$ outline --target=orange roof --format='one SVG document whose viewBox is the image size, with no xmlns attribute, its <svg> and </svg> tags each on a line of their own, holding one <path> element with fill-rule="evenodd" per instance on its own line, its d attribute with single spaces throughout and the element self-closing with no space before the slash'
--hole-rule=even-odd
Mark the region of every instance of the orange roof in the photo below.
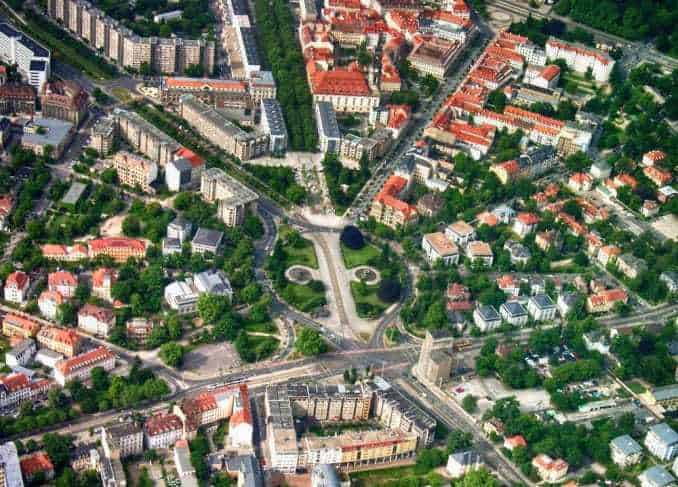
<svg viewBox="0 0 678 487">
<path fill-rule="evenodd" d="M 253 425 L 253 420 L 250 408 L 248 389 L 246 384 L 239 385 L 240 401 L 242 408 L 234 413 L 229 420 L 229 427 L 235 427 L 241 424 L 246 424 Z"/>
<path fill-rule="evenodd" d="M 156 414 L 147 419 L 144 425 L 144 429 L 148 436 L 153 436 L 171 431 L 181 430 L 183 428 L 183 424 L 180 418 L 173 414 Z"/>
<path fill-rule="evenodd" d="M 177 448 L 188 448 L 188 441 L 185 439 L 180 439 L 176 441 L 175 446 Z"/>
<path fill-rule="evenodd" d="M 105 322 L 110 322 L 114 319 L 114 315 L 111 309 L 102 307 L 87 303 L 81 307 L 78 313 L 79 316 L 90 316 L 95 317 L 98 321 Z"/>
<path fill-rule="evenodd" d="M 83 338 L 78 333 L 71 329 L 65 329 L 47 326 L 42 328 L 38 334 L 38 339 L 43 338 L 47 340 L 61 343 L 73 347 L 77 346 Z"/>
<path fill-rule="evenodd" d="M 492 256 L 493 254 L 491 247 L 488 243 L 480 241 L 474 241 L 468 244 L 467 251 L 468 253 L 474 256 Z"/>
<path fill-rule="evenodd" d="M 634 189 L 636 188 L 637 184 L 637 180 L 632 176 L 628 174 L 620 174 L 620 175 L 615 176 L 614 181 L 617 185 L 622 186 L 626 185 L 630 186 Z"/>
<path fill-rule="evenodd" d="M 11 211 L 13 204 L 13 199 L 11 195 L 4 195 L 0 196 L 0 215 L 7 215 Z"/>
<path fill-rule="evenodd" d="M 653 162 L 654 163 L 658 162 L 666 158 L 666 153 L 660 150 L 653 150 L 648 152 L 643 155 L 643 159 L 647 159 Z"/>
<path fill-rule="evenodd" d="M 351 70 L 343 68 L 337 68 L 329 71 L 321 71 L 311 75 L 311 85 L 313 94 L 345 95 L 350 96 L 369 96 L 370 90 L 365 75 L 359 71 Z"/>
<path fill-rule="evenodd" d="M 46 290 L 42 292 L 39 298 L 39 302 L 49 301 L 53 301 L 57 305 L 63 304 L 64 300 L 63 296 L 59 292 Z"/>
<path fill-rule="evenodd" d="M 117 273 L 115 270 L 107 268 L 99 268 L 93 272 L 92 277 L 92 283 L 93 287 L 102 287 L 107 276 L 113 284 L 117 277 Z"/>
<path fill-rule="evenodd" d="M 592 57 L 596 59 L 601 63 L 606 65 L 612 61 L 612 60 L 609 56 L 596 51 L 563 41 L 552 38 L 548 40 L 546 44 L 554 47 L 560 49 L 577 53 L 577 55 L 588 57 Z"/>
<path fill-rule="evenodd" d="M 8 392 L 12 393 L 19 390 L 25 389 L 29 387 L 30 381 L 28 377 L 22 373 L 13 373 L 0 378 L 0 384 L 4 385 Z"/>
<path fill-rule="evenodd" d="M 500 276 L 496 279 L 497 284 L 500 289 L 507 289 L 516 287 L 516 282 L 514 276 L 509 274 L 505 274 Z"/>
<path fill-rule="evenodd" d="M 73 274 L 67 271 L 56 271 L 48 275 L 48 287 L 57 286 L 68 286 L 77 287 L 78 283 L 77 277 Z"/>
<path fill-rule="evenodd" d="M 451 255 L 458 254 L 458 248 L 456 244 L 450 240 L 441 232 L 426 234 L 424 237 L 428 242 L 436 251 L 436 252 L 442 256 L 447 256 Z"/>
<path fill-rule="evenodd" d="M 247 85 L 241 81 L 230 79 L 219 79 L 175 77 L 164 78 L 163 82 L 168 88 L 205 90 L 224 91 L 234 91 L 247 92 Z"/>
<path fill-rule="evenodd" d="M 69 375 L 72 371 L 88 366 L 96 366 L 97 364 L 115 357 L 113 353 L 103 345 L 86 353 L 81 354 L 69 359 L 63 360 L 57 363 L 56 367 L 65 376 Z"/>
<path fill-rule="evenodd" d="M 539 222 L 539 218 L 536 214 L 527 212 L 522 212 L 517 215 L 516 219 L 525 225 L 535 225 Z"/>
<path fill-rule="evenodd" d="M 23 317 L 18 315 L 12 314 L 6 314 L 2 323 L 6 322 L 14 326 L 20 327 L 25 330 L 36 332 L 40 329 L 40 324 L 37 322 Z"/>
<path fill-rule="evenodd" d="M 361 5 L 360 0 L 329 0 L 329 6 L 335 8 L 344 8 L 357 9 L 361 9 Z"/>
<path fill-rule="evenodd" d="M 581 172 L 579 173 L 575 173 L 570 176 L 570 181 L 581 185 L 582 184 L 593 181 L 593 177 L 587 173 Z"/>
<path fill-rule="evenodd" d="M 12 286 L 12 287 L 23 288 L 28 285 L 29 279 L 28 275 L 21 271 L 15 271 L 10 274 L 7 278 L 5 283 L 5 287 Z"/>
<path fill-rule="evenodd" d="M 540 75 L 540 77 L 544 78 L 545 80 L 550 81 L 560 74 L 560 67 L 552 64 L 545 67 L 542 71 Z"/>
<path fill-rule="evenodd" d="M 492 227 L 498 225 L 499 221 L 498 217 L 493 213 L 485 211 L 477 215 L 477 218 L 481 225 L 482 224 L 487 225 Z"/>
<path fill-rule="evenodd" d="M 189 149 L 183 146 L 174 153 L 177 158 L 185 158 L 190 162 L 193 167 L 199 167 L 205 164 L 205 160 L 201 157 Z"/>
<path fill-rule="evenodd" d="M 593 306 L 599 306 L 604 304 L 608 304 L 612 302 L 623 301 L 625 302 L 628 298 L 628 295 L 625 290 L 619 288 L 615 289 L 607 290 L 590 296 L 589 299 Z"/>
<path fill-rule="evenodd" d="M 25 457 L 20 460 L 20 466 L 22 474 L 27 479 L 31 478 L 36 474 L 42 472 L 50 472 L 54 470 L 53 465 L 49 457 L 46 453 L 40 452 L 27 457 Z"/>
<path fill-rule="evenodd" d="M 506 445 L 512 449 L 514 448 L 521 447 L 526 447 L 527 443 L 525 439 L 522 435 L 517 435 L 510 437 L 505 440 L 505 445 Z"/>
<path fill-rule="evenodd" d="M 417 211 L 415 207 L 397 198 L 397 197 L 407 185 L 407 180 L 400 176 L 391 175 L 375 199 L 385 205 L 395 209 L 403 213 L 407 216 L 414 215 Z"/>
<path fill-rule="evenodd" d="M 658 168 L 653 166 L 643 168 L 643 174 L 654 182 L 659 186 L 664 185 L 669 182 L 672 178 L 671 172 L 664 170 Z"/>
<path fill-rule="evenodd" d="M 108 237 L 104 238 L 94 239 L 89 242 L 89 246 L 92 251 L 99 252 L 115 248 L 129 248 L 134 251 L 145 252 L 145 243 L 141 240 L 123 237 Z"/>
</svg>

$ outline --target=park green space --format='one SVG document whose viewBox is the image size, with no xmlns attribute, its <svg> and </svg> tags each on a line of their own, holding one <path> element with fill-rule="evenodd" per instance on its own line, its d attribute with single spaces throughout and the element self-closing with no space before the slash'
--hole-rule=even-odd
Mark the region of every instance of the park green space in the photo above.
<svg viewBox="0 0 678 487">
<path fill-rule="evenodd" d="M 360 249 L 356 250 L 351 249 L 342 243 L 341 246 L 341 251 L 344 262 L 347 269 L 351 269 L 359 266 L 370 265 L 371 260 L 380 256 L 380 252 L 374 245 L 366 244 Z"/>
<path fill-rule="evenodd" d="M 303 265 L 314 269 L 318 269 L 318 263 L 317 258 L 313 244 L 309 239 L 302 238 L 302 245 L 294 246 L 287 242 L 287 236 L 294 230 L 288 226 L 281 226 L 279 232 L 281 240 L 285 243 L 283 247 L 286 255 L 286 262 L 289 267 L 296 265 Z"/>
<path fill-rule="evenodd" d="M 360 318 L 372 319 L 376 318 L 382 314 L 387 309 L 389 305 L 379 299 L 378 294 L 379 285 L 365 286 L 363 290 L 361 290 L 361 283 L 354 281 L 350 283 L 352 296 L 356 305 L 356 309 Z"/>
</svg>

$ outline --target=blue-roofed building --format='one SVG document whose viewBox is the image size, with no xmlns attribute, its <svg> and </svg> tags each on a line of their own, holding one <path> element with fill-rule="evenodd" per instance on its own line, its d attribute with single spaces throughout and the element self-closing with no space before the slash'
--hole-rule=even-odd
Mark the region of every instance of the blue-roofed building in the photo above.
<svg viewBox="0 0 678 487">
<path fill-rule="evenodd" d="M 273 154 L 280 154 L 285 152 L 287 148 L 287 144 L 288 136 L 281 106 L 277 100 L 268 98 L 261 101 L 261 125 L 264 132 L 269 134 L 270 144 L 269 150 Z"/>
<path fill-rule="evenodd" d="M 524 306 L 517 301 L 507 301 L 500 306 L 500 316 L 508 323 L 515 326 L 522 326 L 528 323 L 528 313 Z"/>
<path fill-rule="evenodd" d="M 677 485 L 675 479 L 663 466 L 655 465 L 642 472 L 638 478 L 640 482 L 641 487 L 674 487 Z"/>
<path fill-rule="evenodd" d="M 557 307 L 548 295 L 544 294 L 537 294 L 529 298 L 527 309 L 528 313 L 532 316 L 535 321 L 546 321 L 555 319 L 557 312 Z"/>
<path fill-rule="evenodd" d="M 639 462 L 642 456 L 643 449 L 630 435 L 623 435 L 613 439 L 610 443 L 610 451 L 613 462 L 623 469 Z"/>
<path fill-rule="evenodd" d="M 7 23 L 0 23 L 0 60 L 8 64 L 16 64 L 18 72 L 27 80 L 28 84 L 35 87 L 38 92 L 42 91 L 43 86 L 47 81 L 50 75 L 50 51 L 31 38 Z"/>
<path fill-rule="evenodd" d="M 676 457 L 678 453 L 678 434 L 667 423 L 661 423 L 651 427 L 645 437 L 644 443 L 651 454 L 663 461 L 669 461 Z"/>
<path fill-rule="evenodd" d="M 473 316 L 474 322 L 481 332 L 485 332 L 493 330 L 497 328 L 501 325 L 501 318 L 495 307 L 488 305 L 484 305 L 475 309 Z"/>
<path fill-rule="evenodd" d="M 318 130 L 319 142 L 321 152 L 325 153 L 329 152 L 338 153 L 341 147 L 341 134 L 333 105 L 330 102 L 320 101 L 315 104 L 316 123 Z"/>
</svg>

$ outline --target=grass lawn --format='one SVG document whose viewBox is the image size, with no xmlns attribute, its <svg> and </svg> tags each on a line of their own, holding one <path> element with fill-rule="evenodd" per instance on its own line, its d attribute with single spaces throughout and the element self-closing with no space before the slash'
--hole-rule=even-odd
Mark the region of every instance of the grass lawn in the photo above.
<svg viewBox="0 0 678 487">
<path fill-rule="evenodd" d="M 132 97 L 130 93 L 126 88 L 120 87 L 115 87 L 111 89 L 111 91 L 118 99 L 124 103 L 127 103 L 132 100 Z"/>
<path fill-rule="evenodd" d="M 359 289 L 360 283 L 353 281 L 350 283 L 351 289 L 351 293 L 355 302 L 358 314 L 361 318 L 372 319 L 376 318 L 382 314 L 390 306 L 380 300 L 377 294 L 379 286 L 367 286 L 367 294 L 363 295 L 359 293 Z"/>
<path fill-rule="evenodd" d="M 315 291 L 309 286 L 292 283 L 287 283 L 281 294 L 284 299 L 292 306 L 303 312 L 311 312 L 326 304 L 326 300 L 324 292 L 319 292 Z"/>
<path fill-rule="evenodd" d="M 349 248 L 342 243 L 341 248 L 342 256 L 347 269 L 351 269 L 363 265 L 368 265 L 368 263 L 371 259 L 379 256 L 380 252 L 378 248 L 367 243 L 362 249 L 357 250 L 353 250 Z"/>
<path fill-rule="evenodd" d="M 351 473 L 350 478 L 352 481 L 351 485 L 360 487 L 377 486 L 402 485 L 441 485 L 442 478 L 439 474 L 432 472 L 421 474 L 416 473 L 414 465 L 401 467 L 389 468 Z"/>
<path fill-rule="evenodd" d="M 636 381 L 632 381 L 626 384 L 635 394 L 642 394 L 646 392 L 647 390 L 642 384 Z"/>
<path fill-rule="evenodd" d="M 278 350 L 280 343 L 278 339 L 268 336 L 256 336 L 250 335 L 248 341 L 251 349 L 254 355 L 255 361 L 265 360 L 271 356 Z"/>
<path fill-rule="evenodd" d="M 301 247 L 294 247 L 290 245 L 284 245 L 284 249 L 287 256 L 286 262 L 288 267 L 295 265 L 303 265 L 314 269 L 318 269 L 318 263 L 317 258 L 313 244 L 310 240 L 304 238 L 303 241 L 304 245 Z M 280 226 L 280 238 L 284 241 L 286 237 L 292 230 L 289 226 Z"/>
<path fill-rule="evenodd" d="M 278 329 L 273 323 L 269 322 L 263 322 L 261 323 L 247 323 L 244 328 L 247 332 L 264 333 L 268 333 L 273 334 L 277 333 Z"/>
</svg>

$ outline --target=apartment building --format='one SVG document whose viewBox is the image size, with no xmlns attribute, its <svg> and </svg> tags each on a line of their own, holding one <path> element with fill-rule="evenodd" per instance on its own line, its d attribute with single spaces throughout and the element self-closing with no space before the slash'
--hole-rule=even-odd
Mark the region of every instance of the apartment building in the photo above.
<svg viewBox="0 0 678 487">
<path fill-rule="evenodd" d="M 10 350 L 5 353 L 5 362 L 8 367 L 13 368 L 18 366 L 23 367 L 29 364 L 32 360 L 37 350 L 35 341 L 31 339 L 22 339 Z"/>
<path fill-rule="evenodd" d="M 12 83 L 0 84 L 0 114 L 9 115 L 17 113 L 21 113 L 31 115 L 35 113 L 36 109 L 36 101 L 37 97 L 35 88 L 26 84 Z"/>
<path fill-rule="evenodd" d="M 33 401 L 46 394 L 50 386 L 49 380 L 44 379 L 33 381 L 23 373 L 14 373 L 0 377 L 0 408 L 15 406 L 24 402 Z"/>
<path fill-rule="evenodd" d="M 185 39 L 175 36 L 168 38 L 144 37 L 136 34 L 116 20 L 109 17 L 86 0 L 49 0 L 47 7 L 48 15 L 62 22 L 67 29 L 90 45 L 93 49 L 103 53 L 106 58 L 122 67 L 138 71 L 143 62 L 159 73 L 183 73 L 189 66 L 200 65 L 206 73 L 213 73 L 216 52 L 214 42 L 203 39 Z"/>
<path fill-rule="evenodd" d="M 472 263 L 475 262 L 482 262 L 486 267 L 491 267 L 493 263 L 493 252 L 491 247 L 488 243 L 480 241 L 470 241 L 466 248 L 466 255 Z"/>
<path fill-rule="evenodd" d="M 218 108 L 245 109 L 253 107 L 250 85 L 247 81 L 228 79 L 196 78 L 182 77 L 163 77 L 160 88 L 161 100 L 163 104 L 178 104 L 182 96 L 191 94 L 207 105 Z"/>
<path fill-rule="evenodd" d="M 436 385 L 440 386 L 449 379 L 451 373 L 453 362 L 452 356 L 443 349 L 434 350 L 434 346 L 438 338 L 448 338 L 443 334 L 433 333 L 426 331 L 416 368 L 417 373 L 419 378 Z"/>
<path fill-rule="evenodd" d="M 457 264 L 459 260 L 459 249 L 456 244 L 443 233 L 441 232 L 434 232 L 436 233 L 426 234 L 422 237 L 422 249 L 429 263 L 434 264 L 440 260 L 446 265 Z"/>
<path fill-rule="evenodd" d="M 84 341 L 78 333 L 71 329 L 66 329 L 46 326 L 41 329 L 37 335 L 37 341 L 39 345 L 66 356 L 67 357 L 72 357 L 79 353 Z"/>
<path fill-rule="evenodd" d="M 543 454 L 539 454 L 532 459 L 532 464 L 541 479 L 547 482 L 558 482 L 566 476 L 570 465 L 562 459 L 553 459 L 547 455 Z"/>
<path fill-rule="evenodd" d="M 418 216 L 416 207 L 400 199 L 402 194 L 406 191 L 409 185 L 408 180 L 400 176 L 392 175 L 386 182 L 381 190 L 374 199 L 370 211 L 370 216 L 374 217 L 377 221 L 395 229 L 417 220 Z"/>
<path fill-rule="evenodd" d="M 70 272 L 66 271 L 57 271 L 48 274 L 48 290 L 50 291 L 57 292 L 65 298 L 70 298 L 74 297 L 78 286 L 78 281 L 77 276 Z"/>
<path fill-rule="evenodd" d="M 78 328 L 88 333 L 106 338 L 115 325 L 115 317 L 113 313 L 110 309 L 87 303 L 81 307 L 78 313 Z"/>
<path fill-rule="evenodd" d="M 632 438 L 628 435 L 623 435 L 613 439 L 610 443 L 610 451 L 611 457 L 614 463 L 623 469 L 636 464 L 641 460 L 643 451 L 642 447 Z"/>
<path fill-rule="evenodd" d="M 224 419 L 229 419 L 229 426 L 228 441 L 231 446 L 240 447 L 252 447 L 253 422 L 248 389 L 246 383 L 234 386 L 225 386 L 209 391 L 200 393 L 196 396 L 185 399 L 179 404 L 174 406 L 173 413 L 180 418 L 184 426 L 183 434 L 185 438 L 193 438 L 199 427 L 213 424 Z"/>
<path fill-rule="evenodd" d="M 75 380 L 86 381 L 90 379 L 91 370 L 96 367 L 100 367 L 109 372 L 115 368 L 115 355 L 103 346 L 68 359 L 63 359 L 56 363 L 54 370 L 54 377 L 56 382 L 63 387 L 68 382 Z"/>
<path fill-rule="evenodd" d="M 113 301 L 112 292 L 112 287 L 117 280 L 118 275 L 116 269 L 106 268 L 97 268 L 92 274 L 92 285 L 91 294 L 105 301 L 111 302 Z"/>
<path fill-rule="evenodd" d="M 173 139 L 142 118 L 137 113 L 118 108 L 113 109 L 113 116 L 117 128 L 118 134 L 130 144 L 133 148 L 152 160 L 162 167 L 172 160 L 174 153 L 182 147 Z"/>
<path fill-rule="evenodd" d="M 143 191 L 150 192 L 154 192 L 150 185 L 157 179 L 158 171 L 158 167 L 156 163 L 150 160 L 126 151 L 120 151 L 115 154 L 111 160 L 111 167 L 115 169 L 120 183 L 129 186 L 133 188 L 138 187 Z"/>
<path fill-rule="evenodd" d="M 590 70 L 595 80 L 599 82 L 607 82 L 614 66 L 615 61 L 607 54 L 579 44 L 564 41 L 554 38 L 550 38 L 546 44 L 546 56 L 550 59 L 560 59 L 564 60 L 569 68 L 578 73 L 585 74 Z"/>
<path fill-rule="evenodd" d="M 87 114 L 88 102 L 88 95 L 78 84 L 72 81 L 59 81 L 45 84 L 41 97 L 42 115 L 46 117 L 67 121 L 78 127 Z"/>
<path fill-rule="evenodd" d="M 288 135 L 280 103 L 274 99 L 265 99 L 261 101 L 260 109 L 261 113 L 261 123 L 262 131 L 269 136 L 270 143 L 269 150 L 272 154 L 282 154 L 287 150 Z"/>
<path fill-rule="evenodd" d="M 148 418 L 145 422 L 143 427 L 145 447 L 149 449 L 168 448 L 175 444 L 178 440 L 182 438 L 183 432 L 183 424 L 180 418 L 174 414 L 170 414 L 158 413 Z"/>
<path fill-rule="evenodd" d="M 270 144 L 268 135 L 254 132 L 246 132 L 235 125 L 220 112 L 213 108 L 206 105 L 192 95 L 183 95 L 180 100 L 180 115 L 196 128 L 200 134 L 219 147 L 242 160 L 249 160 L 267 154 Z"/>
<path fill-rule="evenodd" d="M 435 434 L 436 420 L 388 385 L 380 381 L 376 386 L 374 399 L 373 414 L 384 427 L 405 433 L 414 433 L 418 438 L 417 447 L 422 448 L 433 443 Z"/>
<path fill-rule="evenodd" d="M 146 251 L 146 243 L 142 240 L 123 237 L 108 237 L 90 240 L 88 244 L 89 258 L 95 258 L 99 255 L 107 255 L 117 262 L 122 263 L 126 262 L 129 258 L 144 259 Z"/>
<path fill-rule="evenodd" d="M 548 295 L 540 293 L 530 297 L 528 301 L 527 310 L 532 318 L 536 321 L 547 321 L 555 319 L 557 312 L 557 308 L 556 306 Z"/>
<path fill-rule="evenodd" d="M 414 69 L 418 71 L 422 76 L 431 75 L 440 80 L 444 79 L 451 66 L 457 58 L 462 50 L 462 45 L 459 41 L 445 39 L 441 37 L 431 36 L 422 38 L 419 42 L 415 41 L 414 47 L 407 59 L 408 59 Z"/>
<path fill-rule="evenodd" d="M 661 461 L 671 461 L 678 453 L 678 434 L 670 426 L 665 423 L 660 423 L 649 428 L 644 440 L 644 444 L 650 453 L 656 457 Z"/>
<path fill-rule="evenodd" d="M 586 302 L 586 308 L 589 313 L 597 313 L 608 312 L 612 310 L 617 302 L 620 302 L 626 304 L 628 301 L 628 294 L 622 289 L 609 289 L 611 290 L 606 290 L 595 293 L 588 296 Z"/>
<path fill-rule="evenodd" d="M 489 305 L 484 305 L 476 308 L 473 313 L 474 324 L 483 332 L 491 331 L 501 326 L 501 316 L 493 306 Z"/>
<path fill-rule="evenodd" d="M 476 238 L 476 234 L 474 228 L 466 222 L 460 220 L 447 226 L 444 232 L 446 237 L 455 243 L 463 247 L 465 247 Z"/>
<path fill-rule="evenodd" d="M 42 91 L 44 85 L 50 77 L 50 51 L 40 44 L 22 32 L 17 30 L 8 23 L 0 23 L 0 60 L 6 64 L 11 65 L 16 65 L 18 71 L 28 84 L 35 88 L 38 92 Z"/>
<path fill-rule="evenodd" d="M 206 201 L 211 202 L 218 202 L 218 208 L 217 213 L 220 219 L 229 227 L 237 226 L 242 224 L 247 213 L 256 211 L 258 194 L 220 169 L 216 168 L 211 168 L 203 172 L 201 180 L 201 194 Z"/>
<path fill-rule="evenodd" d="M 534 178 L 552 169 L 558 164 L 559 160 L 556 156 L 553 148 L 548 146 L 532 146 L 526 152 L 522 154 L 516 159 L 490 165 L 490 171 L 496 174 L 499 180 L 504 184 L 523 178 Z"/>
<path fill-rule="evenodd" d="M 325 153 L 330 152 L 335 153 L 339 153 L 341 148 L 341 134 L 336 117 L 336 113 L 332 104 L 326 101 L 315 102 L 314 107 L 316 122 L 318 133 L 318 138 L 321 152 Z"/>
<path fill-rule="evenodd" d="M 30 279 L 29 275 L 21 271 L 16 271 L 9 274 L 5 281 L 4 288 L 4 299 L 7 301 L 18 304 L 23 304 L 28 298 L 28 294 L 30 286 Z"/>
<path fill-rule="evenodd" d="M 272 385 L 267 388 L 267 393 L 272 397 L 286 397 L 290 402 L 293 416 L 305 416 L 321 422 L 330 421 L 359 421 L 368 419 L 372 402 L 372 392 L 360 387 L 348 388 L 338 386 L 296 383 L 297 384 Z"/>
<path fill-rule="evenodd" d="M 89 146 L 94 149 L 102 155 L 108 154 L 112 148 L 115 137 L 116 127 L 115 121 L 111 118 L 105 117 L 97 120 L 91 129 L 90 136 L 90 142 Z"/>
<path fill-rule="evenodd" d="M 4 316 L 2 326 L 3 324 L 3 335 L 10 337 L 19 337 L 24 339 L 31 338 L 35 338 L 40 328 L 40 324 L 37 322 L 32 320 L 12 313 L 9 313 Z"/>
<path fill-rule="evenodd" d="M 0 485 L 16 487 L 24 487 L 18 454 L 15 443 L 12 441 L 7 441 L 6 443 L 0 444 Z"/>
<path fill-rule="evenodd" d="M 369 113 L 379 105 L 380 98 L 377 94 L 372 92 L 364 74 L 356 69 L 336 68 L 326 71 L 316 68 L 307 68 L 310 85 L 314 103 L 323 101 L 330 102 L 337 112 L 358 113 Z"/>
<path fill-rule="evenodd" d="M 141 427 L 134 422 L 125 422 L 121 423 L 111 423 L 100 428 L 100 440 L 106 458 L 120 460 L 131 456 L 140 455 L 143 451 L 143 431 Z"/>
</svg>

